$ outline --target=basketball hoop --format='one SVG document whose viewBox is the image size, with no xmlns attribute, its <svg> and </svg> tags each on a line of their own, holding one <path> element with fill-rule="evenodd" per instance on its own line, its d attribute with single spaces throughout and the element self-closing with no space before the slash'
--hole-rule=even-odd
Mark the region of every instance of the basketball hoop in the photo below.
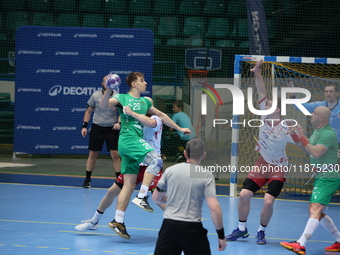
<svg viewBox="0 0 340 255">
<path fill-rule="evenodd" d="M 196 83 L 197 82 L 206 83 L 207 79 L 207 78 L 209 71 L 205 70 L 188 70 L 188 75 L 190 79 L 190 82 Z"/>
</svg>

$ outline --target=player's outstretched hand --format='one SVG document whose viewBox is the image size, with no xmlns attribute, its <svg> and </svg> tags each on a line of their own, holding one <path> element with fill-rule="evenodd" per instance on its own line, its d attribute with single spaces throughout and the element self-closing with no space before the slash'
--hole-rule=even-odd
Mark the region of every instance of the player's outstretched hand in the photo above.
<svg viewBox="0 0 340 255">
<path fill-rule="evenodd" d="M 227 245 L 227 243 L 225 239 L 218 239 L 218 245 L 219 243 L 218 248 L 218 250 L 221 251 L 225 250 L 225 249 Z"/>
<path fill-rule="evenodd" d="M 187 135 L 191 134 L 191 130 L 188 128 L 180 128 L 180 132 L 185 133 L 183 134 Z"/>
<path fill-rule="evenodd" d="M 255 74 L 255 75 L 260 74 L 260 70 L 261 72 L 260 68 L 263 61 L 262 58 L 260 61 L 256 62 L 255 67 L 252 69 L 249 70 Z"/>
</svg>

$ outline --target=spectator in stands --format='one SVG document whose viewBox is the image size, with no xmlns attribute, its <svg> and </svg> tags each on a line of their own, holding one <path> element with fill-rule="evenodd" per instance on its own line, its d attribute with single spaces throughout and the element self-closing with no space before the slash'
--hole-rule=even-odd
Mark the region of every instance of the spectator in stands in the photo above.
<svg viewBox="0 0 340 255">
<path fill-rule="evenodd" d="M 177 125 L 188 128 L 191 130 L 191 134 L 187 135 L 177 131 L 176 133 L 172 133 L 172 128 L 170 128 L 170 141 L 172 145 L 175 144 L 175 150 L 170 152 L 172 156 L 173 155 L 176 155 L 178 157 L 180 157 L 176 159 L 183 158 L 183 155 L 177 155 L 179 152 L 178 147 L 182 146 L 184 149 L 188 140 L 193 139 L 196 135 L 196 133 L 191 123 L 191 121 L 189 117 L 186 113 L 183 112 L 183 101 L 181 100 L 176 100 L 173 104 L 173 110 L 174 114 L 172 118 L 172 119 Z"/>
</svg>

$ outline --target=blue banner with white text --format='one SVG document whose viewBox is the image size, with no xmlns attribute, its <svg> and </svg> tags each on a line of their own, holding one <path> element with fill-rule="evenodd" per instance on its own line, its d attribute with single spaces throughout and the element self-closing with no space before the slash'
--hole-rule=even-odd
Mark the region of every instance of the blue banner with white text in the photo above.
<svg viewBox="0 0 340 255">
<path fill-rule="evenodd" d="M 266 21 L 265 12 L 262 2 L 262 0 L 247 0 L 247 8 L 248 24 L 249 46 L 249 50 L 250 50 L 249 54 L 254 55 L 270 55 L 270 51 L 269 47 L 267 29 Z"/>
<path fill-rule="evenodd" d="M 14 145 L 13 152 L 17 153 L 38 154 L 88 154 L 88 139 L 81 136 L 82 123 L 88 99 L 95 91 L 103 89 L 101 83 L 104 76 L 110 73 L 117 73 L 123 81 L 120 87 L 120 93 L 125 93 L 129 90 L 125 82 L 126 76 L 133 71 L 138 71 L 144 73 L 147 83 L 147 91 L 144 95 L 151 96 L 152 86 L 153 44 L 153 33 L 147 29 L 86 28 L 22 26 L 16 31 L 16 63 Z M 106 154 L 106 146 L 102 153 Z"/>
</svg>

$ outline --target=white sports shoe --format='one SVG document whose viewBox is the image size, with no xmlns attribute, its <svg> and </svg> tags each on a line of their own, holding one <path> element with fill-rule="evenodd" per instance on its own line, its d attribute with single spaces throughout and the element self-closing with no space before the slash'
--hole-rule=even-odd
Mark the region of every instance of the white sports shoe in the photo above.
<svg viewBox="0 0 340 255">
<path fill-rule="evenodd" d="M 93 231 L 98 229 L 98 225 L 97 224 L 93 224 L 90 222 L 90 218 L 89 220 L 85 220 L 81 221 L 83 223 L 76 226 L 75 225 L 75 229 L 79 231 L 84 232 L 88 230 L 92 230 Z"/>
</svg>

